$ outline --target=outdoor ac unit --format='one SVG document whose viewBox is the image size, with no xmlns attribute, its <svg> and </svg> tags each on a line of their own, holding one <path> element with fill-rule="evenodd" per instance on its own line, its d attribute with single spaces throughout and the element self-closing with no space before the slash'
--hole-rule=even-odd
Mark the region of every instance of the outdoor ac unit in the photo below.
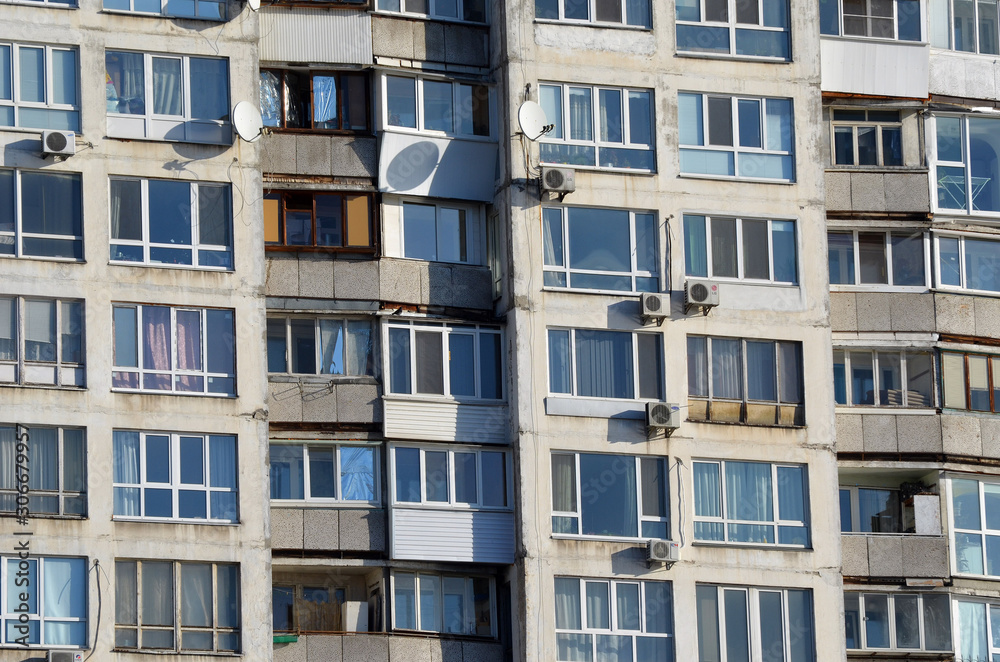
<svg viewBox="0 0 1000 662">
<path fill-rule="evenodd" d="M 674 430 L 680 427 L 680 407 L 674 403 L 652 402 L 646 403 L 646 416 L 647 426 L 651 428 L 667 430 Z"/>
<path fill-rule="evenodd" d="M 658 540 L 654 539 L 647 542 L 647 562 L 658 562 L 670 564 L 674 563 L 680 560 L 680 544 L 667 540 Z"/>
<path fill-rule="evenodd" d="M 42 132 L 41 143 L 42 141 L 42 152 L 46 155 L 58 155 L 67 156 L 75 154 L 75 136 L 74 132 L 68 131 L 47 131 Z"/>
<path fill-rule="evenodd" d="M 48 651 L 47 658 L 48 662 L 82 662 L 83 658 L 83 653 L 78 651 Z"/>
<path fill-rule="evenodd" d="M 686 311 L 695 306 L 701 307 L 707 313 L 708 309 L 719 305 L 720 301 L 718 284 L 711 281 L 703 280 L 687 280 L 685 284 L 685 307 Z"/>
<path fill-rule="evenodd" d="M 664 319 L 669 318 L 670 312 L 670 298 L 669 294 L 643 293 L 641 297 L 642 320 L 644 324 L 650 321 L 656 321 L 660 325 Z"/>
<path fill-rule="evenodd" d="M 572 168 L 550 167 L 543 167 L 541 176 L 542 190 L 561 193 L 567 193 L 575 191 L 575 172 Z"/>
</svg>

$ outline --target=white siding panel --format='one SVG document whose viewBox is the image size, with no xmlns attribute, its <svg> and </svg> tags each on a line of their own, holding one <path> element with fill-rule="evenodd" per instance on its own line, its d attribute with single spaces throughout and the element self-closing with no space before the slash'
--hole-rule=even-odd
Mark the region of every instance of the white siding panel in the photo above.
<svg viewBox="0 0 1000 662">
<path fill-rule="evenodd" d="M 391 529 L 392 559 L 511 564 L 514 560 L 514 518 L 511 512 L 481 512 L 393 508 Z"/>
<path fill-rule="evenodd" d="M 840 37 L 822 37 L 821 42 L 822 91 L 916 98 L 928 98 L 929 48 L 927 44 L 895 41 L 891 42 Z"/>
<path fill-rule="evenodd" d="M 260 62 L 285 62 L 369 64 L 373 63 L 371 17 L 366 12 L 354 10 L 336 10 L 296 7 L 292 10 L 281 7 L 265 7 L 260 10 Z"/>
<path fill-rule="evenodd" d="M 494 197 L 496 164 L 498 145 L 493 142 L 441 138 L 384 131 L 381 137 L 382 141 L 379 162 L 379 192 L 490 202 Z"/>
<path fill-rule="evenodd" d="M 453 441 L 486 444 L 507 444 L 507 407 L 503 405 L 478 405 L 384 397 L 385 436 L 390 439 L 403 439 L 441 441 Z"/>
</svg>

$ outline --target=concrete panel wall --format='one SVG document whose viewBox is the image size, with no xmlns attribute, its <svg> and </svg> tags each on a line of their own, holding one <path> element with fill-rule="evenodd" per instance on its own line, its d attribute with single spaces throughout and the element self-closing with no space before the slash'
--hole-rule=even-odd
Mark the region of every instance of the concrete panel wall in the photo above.
<svg viewBox="0 0 1000 662">
<path fill-rule="evenodd" d="M 889 409 L 876 414 L 837 414 L 837 452 L 894 453 L 942 453 L 942 417 L 931 415 L 898 414 Z"/>
<path fill-rule="evenodd" d="M 382 258 L 379 262 L 380 299 L 388 303 L 413 304 L 468 308 L 487 310 L 492 307 L 492 276 L 489 268 L 472 266 L 429 262 L 406 259 Z"/>
<path fill-rule="evenodd" d="M 831 211 L 878 212 L 930 212 L 930 204 L 927 172 L 865 172 L 829 171 L 825 174 L 826 184 L 826 208 Z"/>
<path fill-rule="evenodd" d="M 950 570 L 948 560 L 948 542 L 945 536 L 891 535 L 842 535 L 843 575 L 850 577 L 881 577 L 944 578 L 949 576 Z"/>
<path fill-rule="evenodd" d="M 904 293 L 896 292 L 859 292 L 841 291 L 830 293 L 831 313 L 831 327 L 834 332 L 869 332 L 880 331 L 938 333 L 1000 338 L 1000 299 L 933 292 Z"/>
<path fill-rule="evenodd" d="M 454 639 L 442 640 L 435 637 L 369 633 L 367 634 L 319 635 L 300 636 L 297 642 L 274 645 L 274 662 L 345 662 L 359 660 L 367 662 L 501 662 L 503 655 L 502 645 L 492 641 L 467 641 Z"/>
<path fill-rule="evenodd" d="M 474 67 L 487 67 L 489 63 L 487 43 L 489 28 L 485 27 L 433 22 L 381 15 L 372 15 L 372 28 L 373 54 L 378 57 L 446 63 Z"/>
<path fill-rule="evenodd" d="M 369 136 L 356 136 L 286 133 L 279 132 L 263 136 L 261 140 L 262 169 L 265 173 L 353 177 L 375 177 L 377 170 L 377 153 L 376 138 Z"/>
<path fill-rule="evenodd" d="M 996 99 L 1000 93 L 998 85 L 998 75 L 1000 75 L 1000 65 L 995 58 L 970 57 L 964 53 L 954 51 L 934 49 L 929 68 L 929 94 L 978 99 Z"/>
<path fill-rule="evenodd" d="M 384 552 L 386 548 L 385 510 L 381 509 L 340 509 L 271 507 L 271 547 L 276 550 L 341 551 L 365 551 Z"/>
<path fill-rule="evenodd" d="M 271 376 L 269 380 L 268 401 L 271 422 L 329 422 L 374 423 L 382 421 L 381 386 L 372 378 L 289 377 Z"/>
</svg>

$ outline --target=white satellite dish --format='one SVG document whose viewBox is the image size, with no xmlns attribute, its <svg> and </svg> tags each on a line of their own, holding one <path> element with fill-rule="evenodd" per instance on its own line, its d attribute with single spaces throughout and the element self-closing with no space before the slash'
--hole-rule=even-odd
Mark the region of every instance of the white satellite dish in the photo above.
<svg viewBox="0 0 1000 662">
<path fill-rule="evenodd" d="M 254 142 L 261 136 L 263 125 L 262 117 L 258 109 L 251 103 L 247 101 L 241 101 L 235 107 L 233 111 L 233 125 L 239 137 L 248 142 Z"/>
<path fill-rule="evenodd" d="M 525 101 L 520 107 L 518 111 L 518 120 L 522 133 L 530 140 L 535 141 L 546 132 L 546 116 L 544 111 L 540 105 L 533 101 Z"/>
<path fill-rule="evenodd" d="M 255 12 L 259 10 L 260 6 L 260 0 L 248 0 L 248 5 L 251 10 Z"/>
</svg>

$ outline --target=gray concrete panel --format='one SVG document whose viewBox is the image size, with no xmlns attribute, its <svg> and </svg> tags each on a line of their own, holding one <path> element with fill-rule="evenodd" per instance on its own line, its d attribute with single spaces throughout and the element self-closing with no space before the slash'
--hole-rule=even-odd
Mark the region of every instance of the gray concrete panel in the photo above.
<svg viewBox="0 0 1000 662">
<path fill-rule="evenodd" d="M 330 138 L 331 152 L 331 162 L 329 166 L 329 172 L 335 176 L 348 177 L 377 177 L 377 143 L 375 138 L 367 137 L 354 137 L 334 136 Z"/>
<path fill-rule="evenodd" d="M 975 318 L 976 322 L 975 331 L 975 335 L 982 337 L 1000 338 L 1000 300 L 988 297 L 977 297 L 975 300 Z"/>
<path fill-rule="evenodd" d="M 852 292 L 830 292 L 830 315 L 831 329 L 834 331 L 857 331 L 858 327 L 856 298 L 856 294 Z"/>
<path fill-rule="evenodd" d="M 868 576 L 869 572 L 868 552 L 867 537 L 862 535 L 841 535 L 841 541 L 843 572 L 844 576 L 861 577 Z"/>
<path fill-rule="evenodd" d="M 862 416 L 863 424 L 864 452 L 873 452 L 892 453 L 897 451 L 896 415 L 885 415 L 867 414 Z"/>
<path fill-rule="evenodd" d="M 485 67 L 489 65 L 486 44 L 487 31 L 481 28 L 457 25 L 448 25 L 445 32 L 445 59 L 450 63 L 460 64 L 468 66 Z"/>
<path fill-rule="evenodd" d="M 941 417 L 943 451 L 947 454 L 962 455 L 980 457 L 982 453 L 982 446 L 980 426 L 980 418 L 973 416 L 950 415 L 944 414 Z"/>
<path fill-rule="evenodd" d="M 491 271 L 487 268 L 482 267 L 454 266 L 452 276 L 453 283 L 452 298 L 452 306 L 482 309 L 488 309 L 492 307 L 492 278 Z"/>
<path fill-rule="evenodd" d="M 891 211 L 910 212 L 926 212 L 930 211 L 929 193 L 926 173 L 884 173 L 884 192 L 887 209 Z"/>
<path fill-rule="evenodd" d="M 348 260 L 343 259 L 335 261 L 334 268 L 335 297 L 339 299 L 364 300 L 380 300 L 379 285 L 378 262 L 373 260 Z"/>
<path fill-rule="evenodd" d="M 309 658 L 309 662 L 342 662 L 343 658 L 343 636 L 319 635 L 310 635 L 306 637 Z"/>
<path fill-rule="evenodd" d="M 302 401 L 302 420 L 310 422 L 330 422 L 339 420 L 336 387 L 331 383 L 318 383 L 309 381 L 301 383 Z"/>
<path fill-rule="evenodd" d="M 304 175 L 331 175 L 331 146 L 330 137 L 326 135 L 296 135 L 296 174 Z"/>
<path fill-rule="evenodd" d="M 410 59 L 414 58 L 414 43 L 413 22 L 393 17 L 372 15 L 372 28 L 373 54 L 377 56 Z"/>
<path fill-rule="evenodd" d="M 907 332 L 934 332 L 936 323 L 935 318 L 934 295 L 930 293 L 897 293 L 890 297 L 891 330 Z"/>
<path fill-rule="evenodd" d="M 303 549 L 314 550 L 336 550 L 340 548 L 339 539 L 339 510 L 310 508 L 304 510 L 304 544 Z"/>
<path fill-rule="evenodd" d="M 976 331 L 975 299 L 971 297 L 946 294 L 935 294 L 936 330 L 940 333 L 949 333 L 963 335 L 975 335 Z"/>
<path fill-rule="evenodd" d="M 897 294 L 887 293 L 858 293 L 856 296 L 858 331 L 881 331 L 891 328 L 890 310 L 892 298 Z"/>
<path fill-rule="evenodd" d="M 391 662 L 416 662 L 431 660 L 430 646 L 431 638 L 425 638 L 394 636 L 389 638 L 389 655 Z"/>
<path fill-rule="evenodd" d="M 352 662 L 388 662 L 389 658 L 388 637 L 358 635 L 360 636 L 343 636 L 343 659 Z"/>
<path fill-rule="evenodd" d="M 868 544 L 869 576 L 878 577 L 899 577 L 904 576 L 904 572 L 902 556 L 902 540 L 900 536 L 874 536 L 867 536 Z"/>
<path fill-rule="evenodd" d="M 432 305 L 451 306 L 453 293 L 453 271 L 452 266 L 434 263 L 430 263 L 427 270 L 429 285 L 429 296 L 428 303 Z"/>
<path fill-rule="evenodd" d="M 344 509 L 339 511 L 340 527 L 340 546 L 341 550 L 360 551 L 386 551 L 386 514 L 384 510 L 378 509 Z"/>
<path fill-rule="evenodd" d="M 334 262 L 329 255 L 304 253 L 299 255 L 299 285 L 298 296 L 310 298 L 334 298 Z"/>
<path fill-rule="evenodd" d="M 303 420 L 302 401 L 302 392 L 298 382 L 279 382 L 271 381 L 268 386 L 268 401 L 269 417 L 271 421 L 294 422 L 299 422 Z"/>
<path fill-rule="evenodd" d="M 303 509 L 289 508 L 271 508 L 271 546 L 275 549 L 303 549 Z"/>
<path fill-rule="evenodd" d="M 266 272 L 265 295 L 270 296 L 284 296 L 293 297 L 298 296 L 299 284 L 298 261 L 296 255 L 291 253 L 269 253 L 266 260 Z"/>
<path fill-rule="evenodd" d="M 436 62 L 447 62 L 445 39 L 446 24 L 431 21 L 414 24 L 414 58 L 424 60 Z"/>
<path fill-rule="evenodd" d="M 852 210 L 851 197 L 851 177 L 849 172 L 832 172 L 828 171 L 825 175 L 826 209 L 834 211 Z"/>
<path fill-rule="evenodd" d="M 948 577 L 950 573 L 948 561 L 948 548 L 947 537 L 915 537 L 903 536 L 902 541 L 902 560 L 905 576 L 910 577 L 942 578 Z"/>
<path fill-rule="evenodd" d="M 369 423 L 381 421 L 381 406 L 379 389 L 376 384 L 343 383 L 336 386 L 336 394 L 337 402 L 336 409 L 338 422 L 356 422 Z"/>
<path fill-rule="evenodd" d="M 900 415 L 896 417 L 897 443 L 899 452 L 912 453 L 942 453 L 942 440 L 940 420 L 938 416 L 926 415 Z"/>
<path fill-rule="evenodd" d="M 502 657 L 503 650 L 501 644 L 490 642 L 474 642 L 466 641 L 462 643 L 463 649 L 463 658 L 464 662 L 502 662 L 503 656 Z"/>
<path fill-rule="evenodd" d="M 274 662 L 308 662 L 308 638 L 299 638 L 298 641 L 273 645 L 273 658 Z"/>
<path fill-rule="evenodd" d="M 419 286 L 413 287 L 421 282 L 421 271 L 426 271 L 426 263 L 403 259 L 381 258 L 379 265 L 380 287 L 380 298 L 384 301 L 394 303 L 424 303 L 421 299 Z"/>
<path fill-rule="evenodd" d="M 267 173 L 286 174 L 296 173 L 296 159 L 295 134 L 270 133 L 261 137 L 262 152 L 262 170 Z"/>
<path fill-rule="evenodd" d="M 852 210 L 857 211 L 880 212 L 886 211 L 883 177 L 881 173 L 851 173 L 851 190 Z"/>
<path fill-rule="evenodd" d="M 838 452 L 860 452 L 864 451 L 863 433 L 862 424 L 862 416 L 851 414 L 836 414 L 836 447 Z"/>
<path fill-rule="evenodd" d="M 982 448 L 982 453 L 983 457 L 1000 459 L 1000 420 L 994 417 L 988 416 L 980 419 L 980 424 Z"/>
</svg>

